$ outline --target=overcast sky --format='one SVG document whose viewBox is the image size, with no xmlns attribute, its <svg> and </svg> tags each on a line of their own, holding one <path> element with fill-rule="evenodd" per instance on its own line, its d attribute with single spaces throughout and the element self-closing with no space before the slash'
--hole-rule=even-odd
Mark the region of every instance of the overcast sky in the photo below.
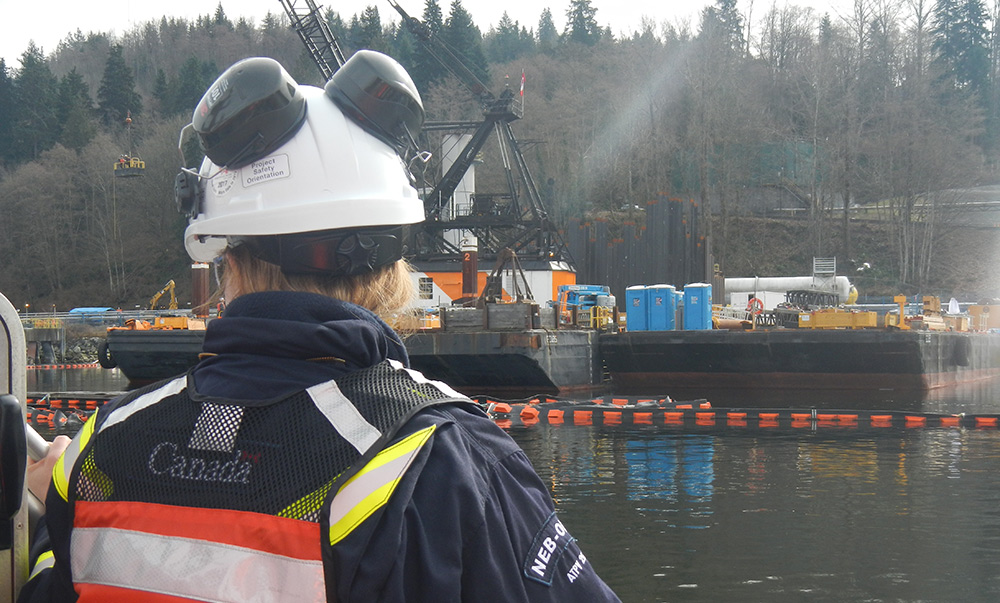
<svg viewBox="0 0 1000 603">
<path fill-rule="evenodd" d="M 166 2 L 151 0 L 53 0 L 36 3 L 29 0 L 0 0 L 0 54 L 6 61 L 8 67 L 18 68 L 20 57 L 32 39 L 47 54 L 55 49 L 59 41 L 78 29 L 84 32 L 109 32 L 120 35 L 143 23 L 165 16 L 193 19 L 200 15 L 213 14 L 219 0 L 170 0 Z M 610 26 L 615 34 L 630 33 L 639 29 L 643 17 L 648 16 L 658 22 L 687 19 L 694 23 L 700 10 L 715 0 L 591 0 L 599 25 Z M 549 6 L 558 29 L 562 31 L 570 0 L 463 0 L 463 5 L 472 15 L 474 21 L 484 33 L 499 21 L 505 10 L 514 21 L 535 30 L 543 7 Z M 284 14 L 280 0 L 222 0 L 222 6 L 231 21 L 243 17 L 252 18 L 258 25 L 266 13 Z M 383 19 L 396 21 L 396 13 L 386 0 L 316 0 L 317 5 L 331 8 L 347 19 L 362 12 L 369 5 L 375 5 Z M 412 15 L 419 17 L 423 11 L 425 0 L 398 0 L 400 5 Z M 823 6 L 832 0 L 801 0 L 790 3 L 807 6 Z M 446 16 L 452 0 L 438 0 Z M 763 12 L 764 3 L 757 0 L 757 12 Z M 305 7 L 304 0 L 296 4 Z M 740 0 L 741 5 L 750 0 Z"/>
</svg>

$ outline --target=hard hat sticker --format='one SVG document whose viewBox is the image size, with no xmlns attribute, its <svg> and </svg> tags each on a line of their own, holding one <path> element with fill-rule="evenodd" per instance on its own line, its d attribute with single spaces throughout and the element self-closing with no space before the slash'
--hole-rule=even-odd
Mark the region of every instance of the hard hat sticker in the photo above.
<svg viewBox="0 0 1000 603">
<path fill-rule="evenodd" d="M 288 159 L 288 155 L 273 155 L 252 163 L 240 169 L 243 179 L 243 186 L 248 187 L 277 179 L 286 178 L 290 175 Z"/>
<path fill-rule="evenodd" d="M 231 190 L 237 179 L 237 173 L 229 170 L 224 170 L 213 178 L 210 179 L 209 182 L 215 195 L 220 197 L 226 194 Z"/>
</svg>

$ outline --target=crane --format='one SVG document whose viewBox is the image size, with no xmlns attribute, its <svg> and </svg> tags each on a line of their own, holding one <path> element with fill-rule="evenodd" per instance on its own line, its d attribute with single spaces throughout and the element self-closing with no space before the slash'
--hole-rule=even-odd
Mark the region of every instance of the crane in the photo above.
<svg viewBox="0 0 1000 603">
<path fill-rule="evenodd" d="M 460 151 L 457 159 L 436 184 L 424 187 L 425 222 L 415 231 L 409 246 L 419 260 L 461 256 L 461 250 L 454 237 L 444 236 L 449 231 L 469 231 L 477 238 L 481 257 L 497 259 L 509 248 L 524 257 L 573 263 L 567 247 L 550 221 L 510 123 L 522 117 L 523 105 L 509 87 L 497 96 L 468 68 L 459 56 L 434 34 L 426 24 L 411 16 L 394 0 L 389 0 L 390 5 L 401 15 L 403 24 L 425 48 L 478 98 L 485 118 L 480 122 L 426 123 L 424 132 L 474 129 L 471 138 Z M 475 161 L 486 143 L 495 133 L 498 143 L 509 191 L 508 196 L 496 203 L 490 195 L 478 196 L 475 210 L 464 216 L 445 216 L 444 212 L 463 178 Z M 280 0 L 294 28 L 325 79 L 329 79 L 345 61 L 340 47 L 313 0 Z M 515 173 L 516 169 L 525 198 L 523 203 Z M 306 6 L 296 6 L 299 1 Z"/>
<path fill-rule="evenodd" d="M 445 230 L 466 229 L 478 238 L 481 256 L 500 258 L 508 248 L 525 257 L 573 262 L 569 252 L 550 220 L 510 124 L 523 116 L 523 104 L 509 87 L 495 95 L 426 24 L 411 16 L 394 0 L 387 0 L 400 15 L 403 24 L 425 49 L 479 99 L 484 118 L 481 122 L 465 122 L 425 125 L 424 131 L 474 128 L 473 134 L 452 165 L 424 198 L 426 218 L 424 229 L 430 235 L 424 245 L 416 244 L 418 255 L 432 255 L 436 252 L 460 253 L 460 249 L 442 235 Z M 473 164 L 485 144 L 495 134 L 509 189 L 509 201 L 503 205 L 490 203 L 488 195 L 470 215 L 446 217 L 442 215 L 461 180 Z M 520 194 L 518 183 L 523 187 L 523 199 Z M 514 173 L 515 168 L 521 182 L 516 181 Z"/>
<path fill-rule="evenodd" d="M 304 8 L 296 5 L 298 0 L 280 0 L 291 21 L 293 28 L 304 44 L 323 76 L 324 81 L 329 79 L 337 69 L 345 63 L 345 57 L 327 23 L 320 14 L 318 6 L 311 0 L 303 0 Z"/>
</svg>

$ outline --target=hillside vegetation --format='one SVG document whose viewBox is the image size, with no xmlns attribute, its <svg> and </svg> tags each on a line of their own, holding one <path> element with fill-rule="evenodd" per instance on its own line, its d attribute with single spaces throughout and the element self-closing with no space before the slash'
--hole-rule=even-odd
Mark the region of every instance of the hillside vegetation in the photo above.
<svg viewBox="0 0 1000 603">
<path fill-rule="evenodd" d="M 662 193 L 692 199 L 714 220 L 702 220 L 723 273 L 735 276 L 809 273 L 812 256 L 836 257 L 845 274 L 867 261 L 873 268 L 853 276 L 863 293 L 920 292 L 993 296 L 999 289 L 992 260 L 997 247 L 995 229 L 959 229 L 943 192 L 994 182 L 1000 127 L 1000 62 L 995 23 L 979 0 L 895 3 L 857 0 L 849 14 L 832 16 L 792 4 L 774 5 L 747 20 L 732 0 L 716 0 L 694 24 L 642 23 L 634 33 L 612 35 L 588 0 L 567 1 L 568 28 L 557 32 L 549 9 L 541 10 L 538 23 L 522 24 L 506 18 L 482 32 L 459 0 L 442 9 L 437 0 L 410 9 L 447 42 L 494 92 L 523 85 L 524 118 L 512 124 L 553 221 L 640 206 Z M 81 305 L 141 306 L 171 278 L 183 301 L 189 297 L 189 263 L 181 244 L 184 221 L 173 205 L 173 179 L 180 166 L 176 137 L 205 89 L 230 63 L 250 55 L 274 56 L 303 84 L 321 84 L 319 73 L 283 14 L 271 14 L 259 23 L 229 16 L 220 3 L 212 13 L 191 21 L 163 18 L 118 35 L 72 32 L 49 54 L 29 46 L 17 66 L 0 64 L 0 289 L 18 307 L 65 309 Z M 479 102 L 404 29 L 374 6 L 351 17 L 327 10 L 324 16 L 347 54 L 364 47 L 391 53 L 411 71 L 431 120 L 480 120 Z M 476 170 L 479 192 L 505 191 L 507 175 L 498 149 L 485 147 Z M 764 219 L 773 193 L 780 190 L 796 200 L 799 219 Z M 121 154 L 140 155 L 147 165 L 142 178 L 115 179 L 111 167 Z M 880 208 L 864 220 L 844 220 L 865 205 Z M 440 133 L 421 137 L 423 146 L 439 154 Z"/>
</svg>

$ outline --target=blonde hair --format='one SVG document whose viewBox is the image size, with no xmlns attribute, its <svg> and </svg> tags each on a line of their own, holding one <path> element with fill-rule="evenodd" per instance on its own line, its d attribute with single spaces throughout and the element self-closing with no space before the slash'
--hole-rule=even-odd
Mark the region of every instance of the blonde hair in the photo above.
<svg viewBox="0 0 1000 603">
<path fill-rule="evenodd" d="M 227 267 L 222 276 L 223 289 L 233 298 L 250 293 L 269 291 L 291 291 L 312 292 L 352 303 L 367 308 L 394 327 L 402 311 L 409 306 L 416 294 L 410 274 L 411 268 L 405 260 L 400 260 L 377 269 L 372 273 L 350 276 L 299 275 L 285 275 L 277 265 L 255 258 L 244 245 L 226 250 Z"/>
</svg>

